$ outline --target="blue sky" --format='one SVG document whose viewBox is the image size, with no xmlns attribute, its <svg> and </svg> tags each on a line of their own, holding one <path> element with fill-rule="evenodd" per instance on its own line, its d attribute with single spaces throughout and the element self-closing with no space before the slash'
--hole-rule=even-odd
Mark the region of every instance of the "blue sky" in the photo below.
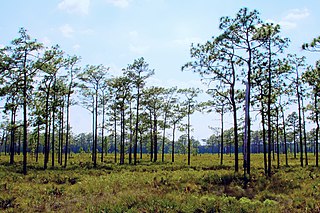
<svg viewBox="0 0 320 213">
<path fill-rule="evenodd" d="M 151 78 L 149 84 L 154 85 L 189 87 L 203 87 L 197 74 L 181 72 L 181 66 L 190 60 L 189 55 L 190 43 L 204 42 L 213 36 L 219 34 L 218 26 L 220 17 L 225 16 L 233 16 L 243 7 L 247 7 L 252 10 L 257 9 L 261 14 L 261 18 L 265 21 L 279 23 L 282 28 L 282 35 L 290 38 L 291 44 L 288 51 L 292 53 L 303 54 L 310 58 L 310 62 L 313 63 L 315 56 L 301 51 L 300 47 L 302 43 L 320 35 L 320 0 L 314 0 L 301 1 L 297 0 L 268 0 L 226 0 L 222 1 L 210 0 L 78 0 L 52 0 L 48 1 L 38 0 L 23 1 L 19 0 L 2 1 L 0 17 L 0 46 L 7 45 L 12 39 L 17 37 L 20 26 L 26 28 L 33 38 L 37 38 L 41 42 L 48 46 L 59 44 L 64 51 L 71 55 L 75 54 L 82 57 L 82 64 L 103 64 L 111 69 L 112 74 L 118 73 L 135 59 L 143 56 L 150 65 L 150 67 L 155 69 L 156 75 Z M 218 117 L 214 115 L 210 116 L 196 114 L 193 118 L 194 136 L 199 139 L 208 137 L 211 133 L 207 125 L 219 127 Z M 73 128 L 75 132 L 90 131 L 90 127 L 88 120 L 90 116 L 79 107 L 74 107 L 72 116 Z M 229 126 L 232 124 L 230 119 Z"/>
</svg>

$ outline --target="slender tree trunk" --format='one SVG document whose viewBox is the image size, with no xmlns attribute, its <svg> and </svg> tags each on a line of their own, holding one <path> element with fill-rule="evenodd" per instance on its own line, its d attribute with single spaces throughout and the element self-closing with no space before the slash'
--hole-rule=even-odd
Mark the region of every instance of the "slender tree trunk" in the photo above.
<svg viewBox="0 0 320 213">
<path fill-rule="evenodd" d="M 175 150 L 175 134 L 176 124 L 174 121 L 173 126 L 173 130 L 172 134 L 173 132 L 172 137 L 172 162 L 174 162 L 175 158 L 174 160 Z"/>
<path fill-rule="evenodd" d="M 277 142 L 276 146 L 277 144 L 277 167 L 279 170 L 280 166 L 280 153 L 279 138 L 279 111 L 277 106 L 276 111 L 277 115 L 276 116 L 277 121 L 276 122 L 276 128 L 277 140 L 276 144 Z"/>
<path fill-rule="evenodd" d="M 62 163 L 63 159 L 63 152 L 64 136 L 64 103 L 61 111 L 61 138 L 60 153 L 60 165 L 62 165 L 63 161 Z"/>
<path fill-rule="evenodd" d="M 162 162 L 164 162 L 165 147 L 165 140 L 166 126 L 167 117 L 167 113 L 165 111 L 164 120 L 164 127 L 163 131 L 162 146 Z"/>
<path fill-rule="evenodd" d="M 250 45 L 247 46 L 249 46 L 248 51 L 249 56 L 248 59 L 248 72 L 247 76 L 248 84 L 248 102 L 247 104 L 248 108 L 246 109 L 247 113 L 247 153 L 247 160 L 246 164 L 247 168 L 247 173 L 250 177 L 251 171 L 251 120 L 250 115 L 251 97 L 251 77 L 252 69 L 251 65 L 252 55 L 252 51 Z"/>
<path fill-rule="evenodd" d="M 55 157 L 54 159 L 55 155 L 55 115 L 56 105 L 55 107 L 56 97 L 55 92 L 54 90 L 53 99 L 52 116 L 52 146 L 51 144 L 52 150 L 52 167 L 54 167 L 55 163 L 54 165 Z M 54 89 L 56 85 L 55 86 L 56 81 L 55 83 L 54 81 Z"/>
<path fill-rule="evenodd" d="M 315 94 L 314 101 L 315 107 L 315 111 L 316 127 L 316 134 L 315 141 L 316 145 L 315 148 L 316 160 L 316 164 L 317 168 L 319 166 L 318 162 L 319 156 L 318 154 L 319 150 L 318 144 L 320 143 L 318 143 L 319 137 L 319 116 L 318 105 L 318 101 L 317 97 L 318 95 L 316 91 Z"/>
<path fill-rule="evenodd" d="M 191 163 L 191 145 L 190 130 L 190 121 L 191 107 L 189 102 L 188 107 L 188 125 L 187 129 L 188 141 L 188 165 L 192 164 Z"/>
<path fill-rule="evenodd" d="M 49 94 L 50 88 L 50 84 L 47 92 L 46 95 L 46 101 L 45 105 L 46 109 L 45 114 L 45 124 L 44 145 L 44 169 L 47 169 L 47 165 L 49 156 L 48 157 L 49 149 L 49 140 L 48 142 L 49 136 L 48 137 L 49 129 L 49 98 L 50 92 Z"/>
<path fill-rule="evenodd" d="M 288 166 L 288 155 L 287 144 L 286 131 L 285 118 L 284 114 L 283 107 L 281 107 L 282 117 L 283 128 L 284 140 L 284 146 L 285 158 L 286 166 Z"/>
<path fill-rule="evenodd" d="M 243 162 L 244 170 L 244 176 L 246 176 L 246 174 L 250 175 L 250 167 L 249 163 L 250 159 L 250 137 L 250 123 L 249 112 L 250 100 L 249 102 L 250 96 L 250 90 L 249 83 L 247 83 L 246 86 L 246 90 L 245 113 L 245 123 L 244 140 L 244 144 L 243 148 L 244 156 L 244 164 Z"/>
<path fill-rule="evenodd" d="M 23 174 L 26 175 L 27 173 L 27 140 L 28 142 L 27 131 L 28 126 L 27 119 L 27 79 L 27 72 L 26 68 L 27 56 L 27 51 L 25 51 L 24 58 L 24 63 L 23 68 L 24 66 L 24 73 L 23 71 L 24 76 L 23 81 Z"/>
<path fill-rule="evenodd" d="M 114 111 L 114 149 L 115 157 L 114 155 L 115 159 L 114 158 L 116 164 L 117 161 L 117 131 L 116 133 L 117 129 L 117 123 L 116 112 L 116 108 Z"/>
<path fill-rule="evenodd" d="M 102 136 L 101 147 L 102 151 L 101 152 L 101 162 L 103 162 L 104 158 L 104 149 L 105 149 L 104 145 L 105 141 L 104 134 L 105 118 L 105 108 L 104 93 L 102 96 L 102 123 L 101 138 Z"/>
<path fill-rule="evenodd" d="M 54 159 L 55 161 L 54 157 L 55 151 L 54 152 L 55 148 L 55 114 L 53 110 L 52 119 L 53 119 L 52 122 L 52 146 L 51 144 L 52 152 L 52 157 L 51 155 L 52 159 L 52 167 L 54 167 Z"/>
<path fill-rule="evenodd" d="M 52 117 L 53 116 L 49 115 L 48 131 L 48 142 L 47 157 L 47 164 L 49 161 L 50 150 L 50 146 L 51 142 L 50 144 L 51 140 L 51 129 Z"/>
<path fill-rule="evenodd" d="M 140 99 L 140 87 L 138 84 L 137 89 L 137 99 L 136 112 L 136 116 L 135 131 L 136 135 L 135 133 L 134 149 L 134 165 L 138 164 L 137 163 L 137 152 L 138 140 L 139 124 L 139 115 Z"/>
<path fill-rule="evenodd" d="M 305 152 L 305 165 L 308 166 L 308 156 L 307 152 L 308 154 L 307 143 L 306 129 L 305 114 L 305 109 L 303 100 L 303 96 L 301 99 L 302 109 L 303 126 L 303 128 L 304 142 L 305 150 L 304 148 Z"/>
<path fill-rule="evenodd" d="M 294 122 L 293 127 L 293 133 L 294 147 L 294 159 L 298 158 L 297 157 L 296 154 L 297 156 L 297 151 L 296 136 L 296 127 Z"/>
<path fill-rule="evenodd" d="M 239 148 L 238 129 L 237 112 L 237 108 L 235 98 L 235 93 L 236 75 L 236 71 L 234 66 L 233 57 L 232 59 L 232 74 L 233 78 L 232 79 L 232 83 L 230 89 L 230 99 L 232 104 L 233 116 L 234 137 L 234 145 L 235 163 L 235 171 L 236 173 L 239 172 L 239 156 L 238 158 L 239 152 Z M 230 146 L 230 156 L 231 154 L 231 144 Z"/>
<path fill-rule="evenodd" d="M 276 145 L 275 141 L 274 132 L 271 137 L 272 137 L 272 150 L 273 148 L 272 152 L 273 156 L 273 161 L 275 161 L 275 155 Z M 272 128 L 275 133 L 276 131 L 274 127 L 273 126 Z"/>
<path fill-rule="evenodd" d="M 224 106 L 222 106 L 221 115 L 221 152 L 220 165 L 223 165 L 223 161 L 224 147 L 223 140 L 224 142 Z"/>
<path fill-rule="evenodd" d="M 268 128 L 268 176 L 271 177 L 271 171 L 272 167 L 271 162 L 271 147 L 272 141 L 271 130 L 271 105 L 272 87 L 272 82 L 271 63 L 271 56 L 272 58 L 271 51 L 271 45 L 269 40 L 268 47 L 269 58 L 268 65 L 268 95 L 267 110 Z"/>
<path fill-rule="evenodd" d="M 133 131 L 132 118 L 133 120 L 132 116 L 133 118 L 132 113 L 132 108 L 131 103 L 130 101 L 129 108 L 130 113 L 129 124 L 130 133 L 129 144 L 129 164 L 133 163 L 132 162 L 132 147 L 133 135 Z"/>
<path fill-rule="evenodd" d="M 157 141 L 158 137 L 157 132 L 157 121 L 156 112 L 154 112 L 154 123 L 153 127 L 154 133 L 153 131 L 154 145 L 154 162 L 157 162 L 158 146 L 157 148 L 158 144 Z"/>
<path fill-rule="evenodd" d="M 15 113 L 16 115 L 15 110 L 16 109 L 12 109 L 11 116 L 11 125 L 10 134 L 11 132 L 10 137 L 10 164 L 13 164 L 14 162 L 14 153 L 15 155 L 14 151 L 15 137 L 15 129 L 16 131 L 15 124 L 15 116 L 16 118 Z"/>
<path fill-rule="evenodd" d="M 124 164 L 125 154 L 125 118 L 124 107 L 124 103 L 121 107 L 121 139 L 120 156 L 120 164 Z"/>
<path fill-rule="evenodd" d="M 61 111 L 59 111 L 60 115 L 60 120 L 58 124 L 59 124 L 58 131 L 58 146 L 57 153 L 58 157 L 57 155 L 58 160 L 58 164 L 62 165 L 61 164 L 61 151 L 60 153 L 61 149 L 61 135 L 62 137 L 61 130 L 62 132 L 61 127 L 61 118 L 62 120 L 61 115 Z"/>
<path fill-rule="evenodd" d="M 262 125 L 263 146 L 264 160 L 264 166 L 265 174 L 267 177 L 268 173 L 267 156 L 267 150 L 266 137 L 265 120 L 265 114 L 264 110 L 263 103 L 261 103 L 262 107 L 261 113 Z"/>
<path fill-rule="evenodd" d="M 97 163 L 97 150 L 98 146 L 97 148 L 98 142 L 98 88 L 96 89 L 95 98 L 95 123 L 94 134 L 95 132 L 94 137 L 94 151 L 93 149 L 94 157 L 94 166 L 96 169 Z"/>
<path fill-rule="evenodd" d="M 69 146 L 69 139 L 70 125 L 69 121 L 70 119 L 70 115 L 69 111 L 70 107 L 70 100 L 71 90 L 70 85 L 68 94 L 67 98 L 67 102 L 66 115 L 66 126 L 67 124 L 66 129 L 66 138 L 65 151 L 64 168 L 68 167 L 67 166 L 67 157 Z"/>
<path fill-rule="evenodd" d="M 301 102 L 300 95 L 298 80 L 299 76 L 298 75 L 298 70 L 296 70 L 297 78 L 296 87 L 298 103 L 298 116 L 299 120 L 298 118 L 299 126 L 299 134 L 300 150 L 300 163 L 302 168 L 303 166 L 303 144 L 302 127 L 302 122 L 301 109 L 301 105 L 300 100 Z"/>
<path fill-rule="evenodd" d="M 39 151 L 40 137 L 40 125 L 38 122 L 37 127 L 37 137 L 36 152 L 36 162 L 38 162 Z"/>
<path fill-rule="evenodd" d="M 152 163 L 153 159 L 153 126 L 152 113 L 150 109 L 150 143 L 151 141 L 150 148 L 150 160 Z"/>
</svg>

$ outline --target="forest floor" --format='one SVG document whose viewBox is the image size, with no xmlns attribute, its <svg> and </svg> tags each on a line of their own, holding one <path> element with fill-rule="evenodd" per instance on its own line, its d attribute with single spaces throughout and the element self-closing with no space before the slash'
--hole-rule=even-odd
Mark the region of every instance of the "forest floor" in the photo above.
<svg viewBox="0 0 320 213">
<path fill-rule="evenodd" d="M 248 182 L 243 176 L 242 168 L 239 174 L 234 174 L 234 163 L 233 156 L 224 155 L 224 164 L 220 165 L 219 156 L 210 154 L 191 156 L 191 166 L 186 166 L 186 155 L 176 155 L 176 162 L 171 164 L 169 155 L 165 155 L 165 162 L 150 163 L 149 156 L 145 155 L 138 165 L 119 165 L 113 163 L 114 155 L 109 154 L 103 163 L 99 162 L 98 167 L 94 169 L 89 154 L 75 154 L 70 158 L 68 167 L 65 169 L 58 165 L 54 168 L 42 169 L 42 164 L 34 162 L 34 158 L 29 156 L 28 173 L 25 177 L 21 172 L 22 168 L 21 164 L 22 156 L 16 156 L 15 165 L 9 165 L 9 157 L 1 153 L 0 160 L 0 211 L 7 212 L 292 212 L 320 212 L 320 169 L 315 167 L 313 154 L 309 154 L 309 166 L 301 168 L 299 160 L 290 155 L 289 166 L 284 166 L 284 156 L 281 156 L 281 165 L 279 169 L 273 167 L 273 174 L 271 178 L 265 177 L 263 166 L 263 154 L 252 154 L 252 172 Z M 271 162 L 276 165 L 276 160 Z M 44 161 L 41 157 L 39 162 Z"/>
</svg>

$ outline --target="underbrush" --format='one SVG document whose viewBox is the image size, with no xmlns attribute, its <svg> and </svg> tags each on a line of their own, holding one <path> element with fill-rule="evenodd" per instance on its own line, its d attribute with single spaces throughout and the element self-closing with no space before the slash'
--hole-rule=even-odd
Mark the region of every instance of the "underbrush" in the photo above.
<svg viewBox="0 0 320 213">
<path fill-rule="evenodd" d="M 93 168 L 89 155 L 79 154 L 70 159 L 68 167 L 64 168 L 59 165 L 46 170 L 42 170 L 41 157 L 39 163 L 29 162 L 28 173 L 25 177 L 20 171 L 21 161 L 18 156 L 14 165 L 7 164 L 8 156 L 0 156 L 0 211 L 9 212 L 48 212 L 52 211 L 65 212 L 320 212 L 320 170 L 312 166 L 301 168 L 297 160 L 291 160 L 289 166 L 278 169 L 274 168 L 272 177 L 266 177 L 263 172 L 263 155 L 252 155 L 252 173 L 250 178 L 244 177 L 242 173 L 233 173 L 233 158 L 226 155 L 224 165 L 219 165 L 218 155 L 211 155 L 193 156 L 191 166 L 186 165 L 186 156 L 177 155 L 175 163 L 167 162 L 150 163 L 147 155 L 135 166 L 127 164 L 121 165 L 113 163 L 113 156 L 108 156 L 105 162 L 98 164 L 97 168 Z"/>
</svg>

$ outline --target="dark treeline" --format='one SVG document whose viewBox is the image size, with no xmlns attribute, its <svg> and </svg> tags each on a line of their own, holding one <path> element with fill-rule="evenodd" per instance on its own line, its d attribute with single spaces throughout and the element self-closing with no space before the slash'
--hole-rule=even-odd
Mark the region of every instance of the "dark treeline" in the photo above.
<svg viewBox="0 0 320 213">
<path fill-rule="evenodd" d="M 101 64 L 80 66 L 81 57 L 67 55 L 59 46 L 46 47 L 28 34 L 26 29 L 20 29 L 18 38 L 12 40 L 10 44 L 0 50 L 0 94 L 2 101 L 3 117 L 1 121 L 0 147 L 2 152 L 10 154 L 10 165 L 15 162 L 15 154 L 23 154 L 23 173 L 27 174 L 27 154 L 34 154 L 37 162 L 39 153 L 43 154 L 44 170 L 50 162 L 52 167 L 59 166 L 67 167 L 69 155 L 73 152 L 90 152 L 94 168 L 99 162 L 104 163 L 104 155 L 113 153 L 115 163 L 123 164 L 127 162 L 134 165 L 138 163 L 143 153 L 148 153 L 151 162 L 165 161 L 165 154 L 170 153 L 172 163 L 176 153 L 187 154 L 187 164 L 191 165 L 191 154 L 204 153 L 220 153 L 221 165 L 225 154 L 234 154 L 234 170 L 239 173 L 242 158 L 244 173 L 250 175 L 250 153 L 264 153 L 264 167 L 266 175 L 271 176 L 273 159 L 280 168 L 280 154 L 285 156 L 285 165 L 288 165 L 289 153 L 300 159 L 301 166 L 309 165 L 308 156 L 312 152 L 316 157 L 316 166 L 318 166 L 319 108 L 318 100 L 320 93 L 320 61 L 313 66 L 306 63 L 306 57 L 293 54 L 286 55 L 285 51 L 289 44 L 289 39 L 282 36 L 280 25 L 267 23 L 260 19 L 259 12 L 243 8 L 233 17 L 221 17 L 219 26 L 220 34 L 214 36 L 204 44 L 191 44 L 191 61 L 182 66 L 182 71 L 190 70 L 200 75 L 202 81 L 207 85 L 208 101 L 199 103 L 198 95 L 203 92 L 197 88 L 181 88 L 147 87 L 147 81 L 155 72 L 142 57 L 135 60 L 122 70 L 122 74 L 118 76 L 110 76 L 108 67 Z M 219 115 L 220 127 L 216 133 L 201 143 L 192 137 L 192 114 L 197 111 L 207 113 L 214 112 Z M 70 108 L 75 105 L 79 105 L 90 111 L 92 120 L 85 124 L 92 126 L 92 132 L 75 135 L 71 133 L 70 118 Z M 310 43 L 302 44 L 302 50 L 314 52 L 319 52 L 320 38 L 316 38 Z M 233 128 L 225 129 L 225 115 L 232 115 Z M 258 122 L 261 129 L 257 131 L 252 130 L 253 119 Z M 305 128 L 308 121 L 313 128 Z M 178 134 L 182 135 L 177 139 Z"/>
</svg>

